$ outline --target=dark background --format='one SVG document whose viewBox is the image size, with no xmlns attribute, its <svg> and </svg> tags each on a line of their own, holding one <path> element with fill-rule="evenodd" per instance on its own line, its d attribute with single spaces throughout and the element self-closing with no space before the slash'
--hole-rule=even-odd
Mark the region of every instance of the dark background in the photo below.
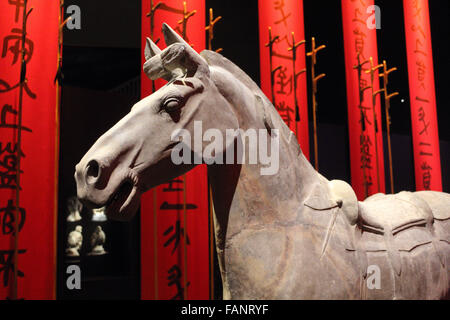
<svg viewBox="0 0 450 320">
<path fill-rule="evenodd" d="M 59 242 L 59 276 L 58 297 L 63 298 L 139 298 L 139 216 L 130 223 L 116 223 L 109 221 L 107 237 L 114 242 L 114 253 L 109 260 L 97 264 L 84 257 L 80 263 L 88 263 L 92 272 L 85 279 L 84 291 L 77 294 L 65 290 L 64 246 L 68 232 L 74 228 L 65 222 L 65 200 L 76 192 L 73 177 L 74 166 L 97 138 L 128 112 L 131 106 L 140 99 L 139 82 L 141 70 L 140 53 L 141 25 L 141 1 L 66 0 L 64 5 L 77 4 L 82 10 L 81 30 L 64 30 L 63 72 L 65 76 L 62 97 L 61 124 L 61 150 Z M 320 55 L 317 67 L 319 72 L 324 72 L 328 75 L 320 82 L 318 99 L 319 161 L 320 172 L 327 178 L 350 181 L 345 70 L 341 13 L 341 4 L 339 0 L 326 1 L 304 0 L 305 36 L 308 41 L 313 35 L 321 45 L 326 43 L 327 47 Z M 391 103 L 393 158 L 395 190 L 415 190 L 408 83 L 402 0 L 376 0 L 375 4 L 381 7 L 381 29 L 377 31 L 379 60 L 386 59 L 389 66 L 399 68 L 390 78 L 390 89 L 401 93 Z M 215 27 L 214 47 L 224 47 L 222 54 L 240 66 L 255 82 L 259 84 L 259 50 L 257 0 L 206 0 L 206 8 L 213 7 L 215 16 L 221 15 L 223 19 Z M 441 145 L 442 176 L 444 191 L 450 192 L 450 94 L 448 77 L 450 69 L 450 0 L 429 0 L 430 10 L 439 130 Z M 107 275 L 95 274 L 107 265 Z M 89 212 L 84 212 L 83 221 L 89 221 Z"/>
</svg>

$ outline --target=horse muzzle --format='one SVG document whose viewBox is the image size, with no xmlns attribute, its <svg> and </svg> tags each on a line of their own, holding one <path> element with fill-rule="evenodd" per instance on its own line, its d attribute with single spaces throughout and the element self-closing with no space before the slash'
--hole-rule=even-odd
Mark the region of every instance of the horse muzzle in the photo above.
<svg viewBox="0 0 450 320">
<path fill-rule="evenodd" d="M 78 198 L 89 208 L 96 208 L 105 206 L 105 214 L 111 218 L 117 220 L 126 221 L 131 219 L 137 211 L 139 204 L 140 192 L 138 186 L 138 178 L 133 169 L 123 167 L 113 167 L 106 162 L 96 159 L 91 159 L 85 162 L 83 158 L 80 163 L 76 165 L 74 177 L 76 181 Z"/>
</svg>

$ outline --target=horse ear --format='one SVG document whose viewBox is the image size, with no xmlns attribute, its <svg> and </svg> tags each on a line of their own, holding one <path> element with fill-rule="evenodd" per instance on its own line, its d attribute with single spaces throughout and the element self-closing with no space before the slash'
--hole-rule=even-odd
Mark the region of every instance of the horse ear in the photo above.
<svg viewBox="0 0 450 320">
<path fill-rule="evenodd" d="M 166 79 L 164 80 L 170 81 L 173 75 L 170 71 L 164 69 L 161 59 L 161 55 L 162 51 L 150 38 L 146 38 L 146 46 L 144 52 L 145 59 L 146 61 L 143 66 L 144 71 L 151 80 L 155 80 L 161 78 Z"/>
<path fill-rule="evenodd" d="M 144 52 L 145 59 L 148 60 L 154 56 L 155 56 L 161 53 L 161 51 L 157 45 L 149 38 L 146 38 L 146 46 Z"/>
<path fill-rule="evenodd" d="M 164 37 L 164 41 L 165 39 L 166 46 L 170 46 L 171 44 L 178 43 L 183 43 L 189 46 L 189 44 L 177 33 L 167 24 L 165 23 L 163 23 L 162 30 Z"/>
<path fill-rule="evenodd" d="M 205 59 L 202 57 L 170 27 L 164 23 L 163 26 L 163 32 L 166 43 L 168 47 L 162 51 L 149 39 L 147 39 L 145 51 L 144 52 L 146 59 L 143 67 L 144 71 L 151 80 L 155 80 L 159 78 L 163 78 L 169 81 L 180 76 L 199 77 L 208 77 L 210 73 L 209 67 Z"/>
<path fill-rule="evenodd" d="M 178 55 L 183 51 L 183 66 L 178 67 L 185 67 L 188 74 L 191 73 L 190 76 L 196 75 L 197 76 L 201 74 L 209 75 L 209 67 L 205 59 L 198 54 L 188 43 L 167 24 L 163 23 L 162 31 L 164 36 L 165 41 L 168 48 L 165 51 L 173 46 L 174 47 L 180 47 L 180 43 L 184 50 L 176 49 Z M 168 57 L 173 55 L 169 54 Z"/>
</svg>

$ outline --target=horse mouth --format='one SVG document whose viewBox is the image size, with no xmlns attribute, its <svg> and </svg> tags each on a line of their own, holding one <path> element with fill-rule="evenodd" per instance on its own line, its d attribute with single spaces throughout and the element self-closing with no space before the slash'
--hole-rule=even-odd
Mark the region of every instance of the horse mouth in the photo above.
<svg viewBox="0 0 450 320">
<path fill-rule="evenodd" d="M 107 203 L 105 207 L 105 214 L 113 219 L 122 221 L 126 221 L 131 219 L 137 211 L 139 204 L 139 200 L 138 187 L 131 182 L 127 180 L 122 183 L 118 188 L 112 195 Z"/>
</svg>

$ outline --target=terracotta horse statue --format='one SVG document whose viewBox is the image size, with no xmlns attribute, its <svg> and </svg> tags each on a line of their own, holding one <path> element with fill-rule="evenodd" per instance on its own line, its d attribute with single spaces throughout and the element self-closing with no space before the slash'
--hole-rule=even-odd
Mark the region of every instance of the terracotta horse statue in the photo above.
<svg viewBox="0 0 450 320">
<path fill-rule="evenodd" d="M 170 155 L 179 143 L 171 139 L 172 133 L 182 129 L 192 133 L 195 121 L 201 121 L 204 130 L 213 129 L 226 136 L 226 129 L 252 129 L 265 130 L 267 138 L 276 136 L 280 154 L 278 172 L 273 175 L 261 175 L 262 163 L 212 163 L 194 148 L 189 152 L 208 163 L 208 172 L 213 192 L 215 236 L 225 299 L 445 299 L 449 297 L 450 219 L 450 194 L 438 192 L 401 192 L 394 195 L 376 194 L 360 203 L 348 183 L 339 180 L 329 181 L 315 171 L 303 154 L 295 136 L 284 123 L 273 106 L 254 82 L 238 67 L 218 53 L 206 50 L 198 54 L 165 23 L 163 31 L 167 48 L 162 51 L 148 39 L 145 54 L 144 72 L 153 80 L 164 77 L 169 82 L 157 91 L 135 104 L 129 114 L 98 139 L 76 167 L 77 195 L 84 203 L 93 207 L 106 207 L 106 215 L 121 220 L 130 219 L 138 209 L 141 194 L 153 187 L 168 182 L 192 169 L 196 165 L 187 163 L 175 164 Z M 222 154 L 235 157 L 239 136 L 223 145 Z M 255 152 L 253 145 L 245 145 L 247 153 Z"/>
</svg>

